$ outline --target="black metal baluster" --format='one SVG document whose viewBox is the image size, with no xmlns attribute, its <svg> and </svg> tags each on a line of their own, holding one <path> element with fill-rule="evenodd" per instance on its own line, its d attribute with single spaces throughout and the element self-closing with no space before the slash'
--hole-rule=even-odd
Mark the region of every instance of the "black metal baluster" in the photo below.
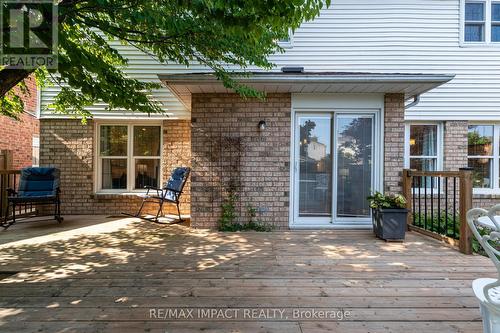
<svg viewBox="0 0 500 333">
<path fill-rule="evenodd" d="M 419 227 L 423 226 L 422 225 L 422 221 L 421 204 L 421 193 L 422 181 L 422 177 L 418 177 L 419 181 L 418 192 L 419 214 Z"/>
<path fill-rule="evenodd" d="M 415 177 L 412 176 L 411 182 L 412 186 L 412 210 L 413 222 L 415 225 L 416 221 L 416 208 L 415 210 L 416 204 L 416 197 L 415 199 L 416 194 L 416 190 L 415 185 L 416 185 L 416 181 Z"/>
<path fill-rule="evenodd" d="M 427 177 L 424 177 L 425 181 L 424 182 L 424 216 L 424 229 L 428 230 L 427 229 Z"/>
<path fill-rule="evenodd" d="M 430 200 L 431 208 L 431 221 L 430 219 L 431 225 L 430 230 L 433 231 L 434 231 L 434 219 L 433 221 L 434 215 L 434 203 L 433 205 L 434 199 L 434 195 L 433 191 L 434 187 L 434 177 L 431 176 L 430 178 L 431 182 L 431 189 L 430 187 L 431 195 L 430 197 L 431 201 Z"/>
<path fill-rule="evenodd" d="M 437 198 L 438 196 L 437 203 L 438 207 L 437 208 L 438 214 L 437 218 L 438 226 L 438 232 L 441 233 L 442 233 L 441 224 L 441 192 L 441 177 L 439 177 L 437 178 L 438 182 L 437 187 L 438 185 L 437 192 Z"/>
<path fill-rule="evenodd" d="M 445 230 L 445 235 L 448 236 L 448 187 L 449 177 L 446 177 L 445 180 L 445 226 L 446 232 Z"/>
<path fill-rule="evenodd" d="M 456 227 L 456 177 L 453 177 L 453 216 L 453 237 L 456 238 L 456 232 L 457 234 Z"/>
</svg>

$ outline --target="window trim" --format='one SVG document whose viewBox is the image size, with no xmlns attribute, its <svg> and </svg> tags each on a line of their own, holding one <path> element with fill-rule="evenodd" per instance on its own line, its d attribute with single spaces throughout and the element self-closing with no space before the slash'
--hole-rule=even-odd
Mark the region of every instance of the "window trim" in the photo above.
<svg viewBox="0 0 500 333">
<path fill-rule="evenodd" d="M 437 126 L 437 156 L 420 156 L 416 158 L 437 158 L 436 168 L 436 172 L 442 170 L 443 166 L 443 122 L 427 122 L 413 121 L 411 122 L 405 122 L 405 131 L 404 154 L 404 168 L 409 169 L 410 167 L 410 127 L 413 125 L 433 125 Z"/>
<path fill-rule="evenodd" d="M 294 35 L 292 29 L 289 29 L 288 34 L 289 38 L 288 41 L 279 41 L 278 39 L 278 45 L 283 48 L 285 49 L 289 49 L 293 48 L 293 37 Z"/>
<path fill-rule="evenodd" d="M 119 194 L 124 195 L 131 194 L 144 193 L 145 189 L 134 189 L 135 185 L 135 159 L 159 159 L 160 163 L 158 186 L 161 186 L 162 181 L 163 169 L 162 157 L 163 151 L 163 121 L 94 121 L 94 145 L 95 149 L 94 160 L 94 194 Z M 100 126 L 127 126 L 127 156 L 100 156 Z M 135 156 L 133 150 L 133 130 L 134 126 L 156 126 L 160 127 L 160 156 Z M 107 158 L 122 159 L 127 159 L 127 189 L 102 189 L 102 160 Z"/>
<path fill-rule="evenodd" d="M 468 126 L 493 126 L 493 154 L 486 156 L 468 155 L 468 146 L 467 149 L 467 164 L 469 159 L 470 158 L 488 158 L 493 160 L 493 168 L 492 181 L 493 187 L 489 188 L 473 188 L 473 194 L 477 194 L 479 195 L 484 194 L 488 195 L 493 194 L 500 194 L 500 151 L 500 123 L 491 122 L 485 121 L 476 121 L 472 122 L 469 122 Z"/>
<path fill-rule="evenodd" d="M 459 43 L 460 47 L 500 47 L 500 41 L 491 41 L 492 17 L 491 18 L 492 10 L 492 3 L 500 3 L 500 0 L 460 0 L 460 29 Z M 484 41 L 465 41 L 465 3 L 485 3 L 484 37 Z"/>
</svg>

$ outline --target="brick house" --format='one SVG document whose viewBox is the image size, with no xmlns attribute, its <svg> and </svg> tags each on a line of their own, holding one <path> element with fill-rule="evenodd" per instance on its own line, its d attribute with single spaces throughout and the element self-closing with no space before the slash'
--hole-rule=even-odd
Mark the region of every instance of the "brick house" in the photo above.
<svg viewBox="0 0 500 333">
<path fill-rule="evenodd" d="M 154 92 L 154 98 L 164 105 L 164 114 L 146 116 L 121 110 L 107 111 L 102 104 L 88 107 L 95 117 L 84 126 L 77 120 L 52 113 L 49 106 L 59 87 L 44 88 L 41 95 L 41 165 L 55 165 L 61 169 L 65 214 L 114 214 L 136 210 L 139 202 L 135 195 L 145 185 L 162 183 L 175 166 L 188 165 L 194 169 L 181 207 L 184 214 L 191 214 L 193 227 L 215 227 L 220 214 L 220 205 L 230 192 L 238 195 L 238 213 L 244 221 L 248 205 L 256 208 L 260 219 L 280 229 L 297 228 L 362 228 L 370 226 L 370 212 L 365 198 L 373 189 L 401 193 L 401 173 L 404 167 L 427 170 L 453 170 L 467 166 L 474 167 L 474 205 L 490 205 L 500 197 L 500 71 L 498 65 L 500 34 L 495 24 L 500 8 L 495 1 L 423 0 L 415 2 L 386 0 L 366 3 L 338 0 L 313 22 L 304 24 L 282 45 L 287 52 L 270 57 L 277 67 L 269 72 L 255 71 L 254 75 L 241 81 L 267 93 L 266 100 L 244 100 L 226 89 L 203 67 L 194 65 L 189 68 L 173 64 L 162 64 L 133 48 L 113 42 L 113 46 L 129 58 L 129 75 L 143 80 L 163 82 L 163 87 Z"/>
<path fill-rule="evenodd" d="M 39 122 L 37 114 L 37 109 L 38 99 L 36 83 L 33 77 L 29 77 L 26 81 L 28 89 L 31 93 L 21 96 L 24 104 L 24 111 L 20 116 L 19 121 L 5 116 L 0 116 L 0 151 L 10 151 L 12 155 L 12 162 L 10 167 L 13 169 L 18 169 L 38 164 L 39 134 Z"/>
</svg>

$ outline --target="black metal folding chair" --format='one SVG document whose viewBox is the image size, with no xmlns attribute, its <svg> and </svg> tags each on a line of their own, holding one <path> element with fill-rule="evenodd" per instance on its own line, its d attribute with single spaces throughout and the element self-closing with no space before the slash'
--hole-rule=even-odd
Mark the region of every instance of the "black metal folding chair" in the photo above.
<svg viewBox="0 0 500 333">
<path fill-rule="evenodd" d="M 43 205 L 54 205 L 54 219 L 60 223 L 63 221 L 60 210 L 60 172 L 57 168 L 34 167 L 24 168 L 21 172 L 21 176 L 18 191 L 11 188 L 7 189 L 7 208 L 5 213 L 4 220 L 1 224 L 5 229 L 16 223 L 16 208 L 21 207 L 28 207 Z M 9 221 L 9 212 L 12 207 L 12 216 Z"/>
<path fill-rule="evenodd" d="M 190 173 L 191 169 L 188 167 L 179 167 L 174 169 L 169 179 L 162 188 L 158 188 L 151 186 L 146 186 L 147 192 L 138 196 L 143 198 L 142 204 L 136 214 L 132 216 L 158 223 L 158 219 L 160 215 L 163 215 L 163 205 L 166 203 L 174 203 L 177 207 L 179 220 L 171 223 L 179 223 L 184 221 L 181 216 L 180 209 L 180 199 L 182 192 Z M 148 202 L 158 203 L 159 207 L 156 216 L 153 218 L 146 217 L 141 215 L 144 205 Z"/>
</svg>

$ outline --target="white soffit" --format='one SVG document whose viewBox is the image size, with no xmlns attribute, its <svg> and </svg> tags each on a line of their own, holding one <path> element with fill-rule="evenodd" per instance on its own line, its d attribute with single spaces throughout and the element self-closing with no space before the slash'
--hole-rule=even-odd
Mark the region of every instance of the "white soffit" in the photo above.
<svg viewBox="0 0 500 333">
<path fill-rule="evenodd" d="M 331 72 L 309 72 L 293 73 L 271 72 L 258 72 L 246 77 L 235 77 L 238 82 L 267 93 L 388 93 L 404 93 L 407 99 L 433 89 L 453 79 L 455 75 L 441 74 L 414 74 L 392 73 L 353 73 Z M 191 109 L 191 95 L 207 93 L 229 93 L 234 92 L 224 87 L 221 81 L 217 79 L 213 73 L 187 73 L 183 74 L 158 74 L 159 79 L 172 91 L 187 108 Z"/>
</svg>

